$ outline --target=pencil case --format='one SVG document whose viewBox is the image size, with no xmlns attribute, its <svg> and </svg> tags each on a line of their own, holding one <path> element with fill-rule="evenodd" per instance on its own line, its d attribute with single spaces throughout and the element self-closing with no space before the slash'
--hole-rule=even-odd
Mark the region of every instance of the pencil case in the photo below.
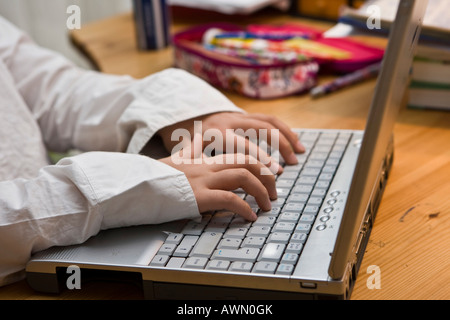
<svg viewBox="0 0 450 320">
<path fill-rule="evenodd" d="M 206 50 L 202 44 L 204 33 L 211 28 L 218 28 L 229 31 L 238 31 L 242 28 L 229 24 L 209 24 L 192 28 L 174 35 L 173 40 L 175 59 L 175 65 L 196 75 L 215 86 L 229 91 L 233 91 L 248 97 L 262 99 L 269 99 L 282 97 L 303 92 L 310 89 L 316 84 L 319 67 L 316 61 L 306 61 L 287 63 L 276 63 L 268 65 L 253 64 L 240 59 Z"/>
<path fill-rule="evenodd" d="M 205 33 L 214 28 L 230 32 L 250 31 L 255 32 L 264 32 L 273 27 L 269 25 L 252 25 L 245 28 L 236 25 L 225 23 L 216 23 L 197 26 L 177 33 L 173 37 L 173 42 L 175 58 L 175 66 L 186 70 L 198 76 L 216 87 L 235 92 L 248 97 L 260 99 L 272 99 L 302 93 L 309 90 L 316 85 L 319 70 L 326 72 L 336 72 L 343 73 L 353 71 L 380 60 L 383 55 L 383 50 L 372 48 L 348 39 L 332 39 L 322 38 L 321 32 L 311 28 L 298 25 L 294 27 L 296 31 L 300 30 L 320 45 L 332 46 L 337 49 L 348 52 L 350 58 L 337 60 L 324 57 L 316 57 L 301 61 L 282 62 L 276 61 L 272 63 L 255 63 L 241 58 L 219 53 L 206 49 L 203 43 Z"/>
</svg>

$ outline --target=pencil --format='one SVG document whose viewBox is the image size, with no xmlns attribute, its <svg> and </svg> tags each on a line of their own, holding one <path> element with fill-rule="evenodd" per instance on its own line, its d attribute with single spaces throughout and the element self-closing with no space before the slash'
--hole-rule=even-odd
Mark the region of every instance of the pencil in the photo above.
<svg viewBox="0 0 450 320">
<path fill-rule="evenodd" d="M 361 81 L 372 78 L 377 76 L 380 70 L 381 66 L 381 62 L 379 62 L 358 70 L 354 72 L 338 78 L 332 81 L 319 86 L 317 86 L 311 89 L 310 93 L 313 98 L 317 98 L 333 92 Z"/>
</svg>

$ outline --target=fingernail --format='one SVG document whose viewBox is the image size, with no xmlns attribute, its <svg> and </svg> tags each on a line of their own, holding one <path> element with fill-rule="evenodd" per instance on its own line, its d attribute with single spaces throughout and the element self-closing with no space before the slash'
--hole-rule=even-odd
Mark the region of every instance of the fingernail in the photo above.
<svg viewBox="0 0 450 320">
<path fill-rule="evenodd" d="M 291 153 L 288 158 L 287 160 L 289 164 L 297 164 L 298 162 L 298 160 L 295 154 L 293 153 Z"/>
<path fill-rule="evenodd" d="M 264 211 L 270 211 L 272 207 L 272 204 L 270 198 L 267 198 L 266 202 L 266 206 L 265 206 L 267 210 Z"/>
<path fill-rule="evenodd" d="M 278 197 L 276 189 L 275 189 L 271 195 L 270 198 L 271 201 L 278 199 Z"/>
<path fill-rule="evenodd" d="M 306 149 L 303 144 L 299 141 L 298 141 L 296 145 L 297 152 L 301 152 L 302 153 L 306 151 Z"/>
<path fill-rule="evenodd" d="M 275 175 L 281 173 L 283 170 L 282 166 L 277 163 L 278 162 L 272 161 L 269 168 L 271 174 Z M 263 172 L 260 173 L 263 174 Z M 266 171 L 265 173 L 267 173 Z"/>
</svg>

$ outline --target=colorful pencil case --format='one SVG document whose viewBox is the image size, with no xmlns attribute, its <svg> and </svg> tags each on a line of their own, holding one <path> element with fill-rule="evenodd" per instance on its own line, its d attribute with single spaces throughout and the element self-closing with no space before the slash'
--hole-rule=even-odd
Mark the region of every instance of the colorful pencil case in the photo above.
<svg viewBox="0 0 450 320">
<path fill-rule="evenodd" d="M 228 90 L 234 91 L 245 96 L 261 99 L 271 99 L 305 92 L 315 86 L 319 70 L 343 72 L 350 72 L 380 60 L 384 54 L 382 50 L 371 48 L 347 39 L 329 39 L 321 38 L 321 33 L 314 29 L 298 25 L 275 26 L 265 25 L 253 25 L 245 29 L 235 25 L 222 23 L 197 26 L 174 35 L 173 40 L 175 51 L 175 62 L 177 67 L 184 69 L 202 78 L 214 86 Z M 227 44 L 219 43 L 223 40 L 218 38 L 212 49 L 205 45 L 204 40 L 206 33 L 213 29 L 219 29 L 223 31 L 232 33 L 247 32 L 281 36 L 289 32 L 301 32 L 306 40 L 299 39 L 271 41 L 272 51 L 263 52 L 264 56 L 260 59 L 253 59 L 254 50 L 249 50 L 245 45 L 246 39 L 236 39 L 242 43 L 235 41 Z M 294 59 L 288 60 L 281 56 L 287 52 L 285 46 L 292 46 L 292 50 L 301 49 Z M 346 53 L 337 60 L 332 56 L 339 53 Z M 310 56 L 308 50 L 318 54 Z M 239 48 L 234 47 L 238 43 Z"/>
</svg>

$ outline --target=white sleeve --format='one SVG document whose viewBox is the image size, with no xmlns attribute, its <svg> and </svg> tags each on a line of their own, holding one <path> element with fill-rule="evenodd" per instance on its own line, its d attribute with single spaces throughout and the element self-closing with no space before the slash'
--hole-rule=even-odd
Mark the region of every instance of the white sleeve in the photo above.
<svg viewBox="0 0 450 320">
<path fill-rule="evenodd" d="M 39 124 L 44 140 L 49 148 L 55 151 L 62 151 L 72 148 L 76 148 L 86 151 L 125 151 L 138 153 L 149 140 L 158 130 L 181 121 L 207 114 L 218 112 L 243 112 L 221 93 L 204 81 L 180 69 L 169 69 L 139 80 L 126 76 L 109 75 L 80 69 L 61 56 L 38 46 L 30 40 L 28 36 L 0 17 L 0 56 L 6 64 L 20 93 Z"/>
<path fill-rule="evenodd" d="M 103 229 L 145 224 L 156 224 L 179 219 L 194 219 L 200 217 L 195 199 L 191 187 L 184 174 L 156 160 L 141 155 L 106 152 L 89 152 L 77 156 L 63 159 L 55 165 L 42 168 L 36 178 L 27 180 L 21 179 L 0 182 L 0 268 L 0 286 L 16 280 L 23 270 L 32 253 L 57 245 L 71 245 L 83 242 Z"/>
<path fill-rule="evenodd" d="M 56 151 L 77 148 L 90 152 L 60 161 L 57 165 L 42 168 L 35 178 L 0 181 L 0 286 L 13 281 L 18 272 L 22 271 L 31 254 L 54 245 L 65 245 L 81 243 L 102 229 L 139 224 L 153 224 L 178 219 L 200 217 L 193 192 L 184 174 L 158 161 L 136 154 L 161 128 L 187 119 L 210 113 L 222 111 L 242 111 L 216 90 L 201 80 L 181 70 L 170 69 L 138 81 L 126 76 L 113 76 L 78 69 L 62 57 L 35 45 L 22 33 L 0 17 L 0 57 L 8 69 L 11 79 L 39 126 L 46 145 Z M 103 152 L 96 151 L 127 151 L 131 153 Z"/>
</svg>

